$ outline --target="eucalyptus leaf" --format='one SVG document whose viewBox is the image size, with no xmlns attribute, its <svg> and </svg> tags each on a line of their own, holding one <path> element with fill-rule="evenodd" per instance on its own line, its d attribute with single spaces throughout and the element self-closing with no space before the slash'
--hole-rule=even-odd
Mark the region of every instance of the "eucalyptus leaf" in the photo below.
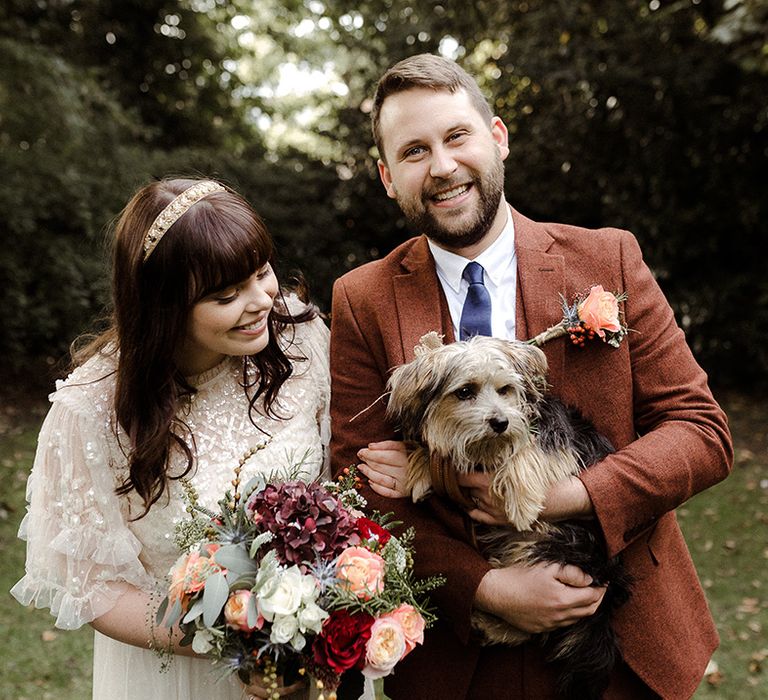
<svg viewBox="0 0 768 700">
<path fill-rule="evenodd" d="M 231 544 L 224 546 L 217 550 L 214 556 L 216 563 L 225 568 L 242 574 L 243 573 L 255 572 L 258 569 L 254 561 L 249 557 L 245 547 L 239 544 Z"/>
<path fill-rule="evenodd" d="M 179 641 L 180 646 L 188 646 L 192 644 L 195 634 L 196 630 L 193 628 L 191 628 L 186 630 L 184 637 Z"/>
<path fill-rule="evenodd" d="M 188 623 L 192 621 L 198 617 L 203 613 L 203 600 L 199 597 L 192 605 L 187 613 L 182 620 L 182 623 Z"/>
<path fill-rule="evenodd" d="M 156 624 L 162 624 L 164 617 L 168 607 L 169 601 L 166 597 L 161 603 L 156 613 Z"/>
<path fill-rule="evenodd" d="M 178 622 L 181 617 L 183 612 L 180 598 L 179 600 L 178 598 L 174 603 L 169 613 L 165 625 L 170 628 L 174 626 Z"/>
<path fill-rule="evenodd" d="M 228 598 L 229 594 L 229 587 L 225 577 L 222 573 L 217 572 L 206 579 L 203 595 L 203 618 L 204 624 L 208 627 L 213 626 Z"/>
<path fill-rule="evenodd" d="M 266 481 L 264 475 L 256 475 L 247 482 L 241 491 L 245 494 L 249 494 L 255 491 L 259 491 L 263 489 L 266 485 Z"/>
<path fill-rule="evenodd" d="M 257 599 L 256 595 L 251 595 L 249 598 L 247 608 L 247 623 L 249 627 L 254 628 L 257 623 L 259 618 L 259 614 L 257 604 Z"/>
<path fill-rule="evenodd" d="M 274 550 L 270 550 L 262 559 L 257 573 L 254 585 L 254 590 L 260 590 L 276 585 L 276 579 L 275 575 L 280 567 Z"/>
<path fill-rule="evenodd" d="M 255 582 L 255 577 L 253 574 L 237 575 L 232 572 L 227 572 L 226 577 L 230 591 L 240 590 L 242 589 L 251 590 Z"/>
<path fill-rule="evenodd" d="M 249 554 L 251 558 L 255 558 L 258 551 L 263 545 L 273 539 L 272 533 L 268 532 L 264 532 L 255 537 L 251 545 Z"/>
</svg>

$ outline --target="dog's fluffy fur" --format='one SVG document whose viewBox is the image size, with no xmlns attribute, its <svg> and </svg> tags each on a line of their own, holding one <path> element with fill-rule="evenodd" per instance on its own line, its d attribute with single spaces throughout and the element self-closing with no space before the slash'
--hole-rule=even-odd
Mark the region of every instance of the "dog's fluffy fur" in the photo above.
<svg viewBox="0 0 768 700">
<path fill-rule="evenodd" d="M 542 350 L 527 344 L 484 337 L 444 345 L 435 333 L 425 336 L 414 360 L 396 369 L 389 380 L 388 418 L 399 427 L 410 448 L 408 483 L 414 502 L 434 492 L 450 498 L 467 509 L 474 506 L 456 482 L 456 474 L 479 470 L 492 474 L 491 491 L 504 506 L 511 527 L 474 526 L 477 544 L 494 567 L 545 562 L 577 565 L 599 584 L 608 584 L 608 590 L 596 614 L 546 635 L 550 661 L 559 664 L 559 688 L 566 697 L 600 698 L 619 655 L 617 640 L 610 624 L 611 610 L 628 599 L 629 580 L 617 558 L 608 559 L 600 531 L 586 520 L 551 524 L 538 520 L 548 488 L 559 480 L 575 474 L 609 454 L 614 448 L 583 418 L 546 393 L 546 359 Z M 475 610 L 471 621 L 485 643 L 519 644 L 530 636 L 491 614 Z"/>
</svg>

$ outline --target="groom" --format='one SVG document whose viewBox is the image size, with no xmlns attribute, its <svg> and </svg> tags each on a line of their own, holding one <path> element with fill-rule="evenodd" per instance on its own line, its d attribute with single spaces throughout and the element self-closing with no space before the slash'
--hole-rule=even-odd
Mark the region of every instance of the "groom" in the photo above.
<svg viewBox="0 0 768 700">
<path fill-rule="evenodd" d="M 717 634 L 673 510 L 690 497 L 726 477 L 731 466 L 732 450 L 725 416 L 719 408 L 631 234 L 615 229 L 592 230 L 531 221 L 507 204 L 503 191 L 504 162 L 508 155 L 506 126 L 492 113 L 473 79 L 449 59 L 420 54 L 395 64 L 378 82 L 372 115 L 374 136 L 380 155 L 379 172 L 388 196 L 396 200 L 417 235 L 383 258 L 344 275 L 334 286 L 331 341 L 333 462 L 337 469 L 357 462 L 360 447 L 397 437 L 381 400 L 390 370 L 412 358 L 421 335 L 436 329 L 450 343 L 482 316 L 481 332 L 508 339 L 531 337 L 562 319 L 561 295 L 568 300 L 595 285 L 628 294 L 623 310 L 630 333 L 617 349 L 595 340 L 580 350 L 558 339 L 545 346 L 552 392 L 590 418 L 618 450 L 582 475 L 559 484 L 549 493 L 543 518 L 588 517 L 597 519 L 611 555 L 620 554 L 635 583 L 631 599 L 613 618 L 623 653 L 606 698 L 682 698 L 691 696 L 717 643 Z M 492 570 L 470 543 L 465 514 L 436 496 L 420 504 L 384 498 L 368 490 L 369 504 L 415 527 L 417 575 L 445 574 L 448 583 L 431 595 L 440 619 L 423 644 L 400 663 L 385 686 L 395 700 L 539 698 L 554 697 L 553 673 L 539 644 L 480 647 L 469 632 L 472 607 L 486 610 L 531 633 L 551 630 L 593 613 L 603 595 L 578 568 L 539 565 Z"/>
</svg>

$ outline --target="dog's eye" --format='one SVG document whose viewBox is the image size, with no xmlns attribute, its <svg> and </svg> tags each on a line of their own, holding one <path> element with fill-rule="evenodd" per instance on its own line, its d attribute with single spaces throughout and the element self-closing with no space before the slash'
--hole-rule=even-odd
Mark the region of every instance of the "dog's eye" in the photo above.
<svg viewBox="0 0 768 700">
<path fill-rule="evenodd" d="M 505 396 L 513 391 L 513 386 L 508 384 L 499 388 L 497 391 L 498 395 Z"/>
<path fill-rule="evenodd" d="M 465 386 L 456 390 L 454 394 L 458 400 L 463 401 L 470 400 L 476 396 L 476 392 L 473 386 Z"/>
</svg>

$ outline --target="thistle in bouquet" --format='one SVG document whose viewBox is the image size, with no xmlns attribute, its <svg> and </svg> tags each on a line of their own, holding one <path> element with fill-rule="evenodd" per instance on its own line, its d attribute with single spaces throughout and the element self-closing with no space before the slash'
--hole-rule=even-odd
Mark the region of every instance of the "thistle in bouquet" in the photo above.
<svg viewBox="0 0 768 700">
<path fill-rule="evenodd" d="M 256 672 L 274 680 L 280 674 L 289 681 L 298 673 L 308 671 L 332 698 L 343 671 L 356 667 L 376 679 L 390 673 L 395 663 L 423 639 L 423 627 L 434 619 L 425 607 L 424 594 L 441 582 L 435 579 L 415 583 L 411 577 L 410 532 L 398 539 L 391 535 L 386 517 L 363 515 L 364 501 L 354 487 L 357 477 L 349 472 L 340 482 L 305 482 L 295 477 L 302 464 L 268 478 L 257 477 L 241 488 L 240 473 L 252 450 L 238 463 L 232 483 L 234 490 L 225 494 L 216 513 L 201 507 L 189 482 L 186 486 L 191 518 L 179 526 L 176 539 L 185 550 L 170 572 L 169 592 L 158 614 L 167 626 L 178 625 L 196 652 L 208 655 L 227 672 L 236 672 L 245 683 Z"/>
<path fill-rule="evenodd" d="M 561 295 L 563 317 L 560 322 L 550 327 L 527 342 L 540 347 L 551 340 L 568 335 L 572 344 L 578 347 L 584 347 L 587 341 L 598 338 L 617 349 L 629 330 L 623 322 L 623 314 L 618 305 L 628 299 L 626 294 L 606 291 L 601 285 L 594 285 L 587 293 L 577 295 L 570 305 Z"/>
</svg>

